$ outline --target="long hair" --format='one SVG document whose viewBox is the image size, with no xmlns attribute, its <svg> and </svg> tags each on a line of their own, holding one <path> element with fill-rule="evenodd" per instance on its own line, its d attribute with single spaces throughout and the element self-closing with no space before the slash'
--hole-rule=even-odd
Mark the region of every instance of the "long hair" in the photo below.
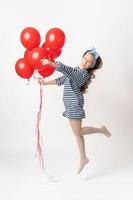
<svg viewBox="0 0 133 200">
<path fill-rule="evenodd" d="M 87 93 L 88 89 L 87 91 L 89 84 L 93 81 L 91 79 L 95 78 L 94 72 L 102 67 L 103 63 L 101 57 L 100 56 L 96 59 L 96 63 L 94 67 L 92 68 L 88 68 L 87 71 L 89 75 L 90 73 L 89 79 L 86 79 L 88 80 L 84 83 L 85 84 L 81 86 L 80 91 L 84 93 L 83 94 Z M 87 53 L 91 53 L 93 55 L 91 51 L 92 50 L 88 50 L 83 54 L 82 59 Z"/>
</svg>

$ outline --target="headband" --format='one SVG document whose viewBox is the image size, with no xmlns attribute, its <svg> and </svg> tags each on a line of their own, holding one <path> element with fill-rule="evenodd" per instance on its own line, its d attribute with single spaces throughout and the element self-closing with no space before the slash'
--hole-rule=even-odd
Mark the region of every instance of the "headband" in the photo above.
<svg viewBox="0 0 133 200">
<path fill-rule="evenodd" d="M 95 66 L 96 62 L 96 60 L 99 56 L 99 55 L 96 51 L 95 47 L 93 47 L 90 49 L 90 53 L 93 54 L 93 59 L 94 57 L 93 61 L 92 68 Z"/>
</svg>

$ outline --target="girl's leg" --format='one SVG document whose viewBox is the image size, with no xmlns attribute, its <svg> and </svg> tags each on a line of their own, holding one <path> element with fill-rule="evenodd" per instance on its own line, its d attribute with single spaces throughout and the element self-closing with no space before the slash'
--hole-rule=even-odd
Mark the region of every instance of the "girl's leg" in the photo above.
<svg viewBox="0 0 133 200">
<path fill-rule="evenodd" d="M 69 119 L 72 130 L 76 138 L 76 140 L 77 142 L 80 155 L 80 163 L 78 172 L 79 174 L 85 165 L 86 164 L 87 164 L 89 160 L 87 156 L 86 157 L 85 146 L 84 138 L 81 134 L 81 126 L 82 120 L 73 119 Z"/>
<path fill-rule="evenodd" d="M 83 136 L 84 135 L 98 133 L 106 135 L 108 137 L 112 136 L 111 135 L 111 134 L 107 129 L 105 126 L 103 126 L 99 128 L 91 127 L 82 127 L 81 130 L 81 135 Z"/>
</svg>

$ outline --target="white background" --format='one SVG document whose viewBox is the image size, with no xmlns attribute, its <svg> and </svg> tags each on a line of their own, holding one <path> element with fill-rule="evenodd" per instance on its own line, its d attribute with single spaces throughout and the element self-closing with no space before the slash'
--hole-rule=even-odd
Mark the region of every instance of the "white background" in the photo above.
<svg viewBox="0 0 133 200">
<path fill-rule="evenodd" d="M 1 29 L 0 34 L 0 89 L 1 93 L 0 106 L 0 161 L 1 175 L 0 182 L 2 189 L 2 199 L 25 199 L 32 198 L 61 199 L 65 197 L 74 199 L 91 198 L 91 199 L 108 198 L 110 192 L 113 197 L 126 199 L 127 192 L 131 199 L 131 181 L 133 158 L 133 128 L 132 124 L 133 114 L 133 95 L 132 91 L 133 87 L 132 53 L 133 41 L 132 35 L 133 27 L 133 23 L 132 0 L 125 1 L 115 0 L 110 1 L 102 0 L 63 1 L 59 0 L 53 1 L 25 1 L 9 1 L 5 0 L 0 2 L 0 25 Z M 45 40 L 45 34 L 50 28 L 57 27 L 61 28 L 65 32 L 66 38 L 66 42 L 63 48 L 62 55 L 57 59 L 68 65 L 73 66 L 79 65 L 81 57 L 85 50 L 94 46 L 102 57 L 103 61 L 103 67 L 98 71 L 89 88 L 89 92 L 85 96 L 85 105 L 86 117 L 83 121 L 83 126 L 92 126 L 99 127 L 102 125 L 106 125 L 113 135 L 110 139 L 97 134 L 89 136 L 85 136 L 86 150 L 90 160 L 89 165 L 83 175 L 88 177 L 86 182 L 81 181 L 77 182 L 77 177 L 71 178 L 78 166 L 78 151 L 76 141 L 72 132 L 68 119 L 63 117 L 64 106 L 62 100 L 63 90 L 63 86 L 50 85 L 43 88 L 43 106 L 41 123 L 40 128 L 44 141 L 45 160 L 47 169 L 55 171 L 63 176 L 62 181 L 55 186 L 45 182 L 46 178 L 41 176 L 38 161 L 34 158 L 34 154 L 36 147 L 36 138 L 35 133 L 36 117 L 39 106 L 39 86 L 33 77 L 27 86 L 27 81 L 19 77 L 15 71 L 15 62 L 22 57 L 25 50 L 20 41 L 20 34 L 23 29 L 29 26 L 35 27 L 41 33 L 41 45 Z M 54 74 L 47 78 L 48 81 L 62 75 L 57 70 Z M 101 182 L 107 186 L 106 192 L 101 186 Z M 15 189 L 19 184 L 19 190 Z M 74 191 L 71 186 L 70 182 L 74 187 Z M 59 195 L 60 187 L 62 192 Z M 91 187 L 91 191 L 87 190 Z"/>
</svg>

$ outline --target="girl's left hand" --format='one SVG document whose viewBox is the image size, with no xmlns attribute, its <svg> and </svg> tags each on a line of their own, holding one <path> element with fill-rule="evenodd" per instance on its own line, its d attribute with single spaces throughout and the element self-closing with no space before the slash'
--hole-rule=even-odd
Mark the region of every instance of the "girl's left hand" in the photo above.
<svg viewBox="0 0 133 200">
<path fill-rule="evenodd" d="M 46 83 L 44 80 L 40 79 L 37 80 L 40 85 L 45 85 Z"/>
</svg>

